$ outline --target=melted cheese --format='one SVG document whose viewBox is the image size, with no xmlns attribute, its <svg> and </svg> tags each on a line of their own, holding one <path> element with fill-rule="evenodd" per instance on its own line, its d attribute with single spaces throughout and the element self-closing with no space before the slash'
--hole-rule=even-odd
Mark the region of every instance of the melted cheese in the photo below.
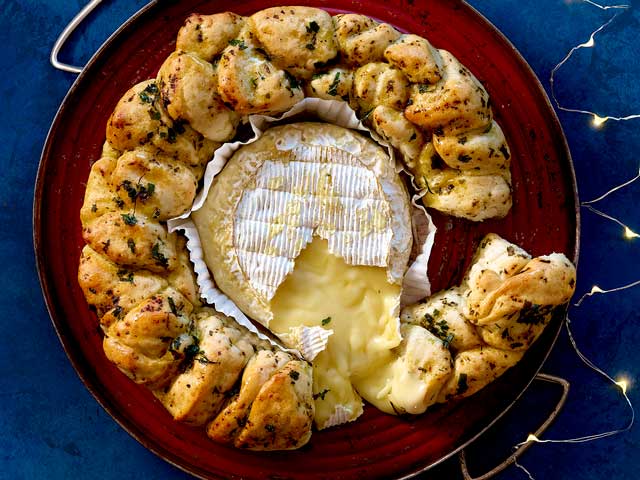
<svg viewBox="0 0 640 480">
<path fill-rule="evenodd" d="M 318 428 L 324 428 L 356 419 L 362 412 L 362 402 L 353 381 L 362 382 L 371 377 L 378 377 L 381 370 L 392 363 L 395 356 L 391 350 L 401 343 L 398 312 L 401 287 L 388 282 L 386 269 L 379 267 L 349 265 L 329 252 L 327 242 L 316 236 L 296 260 L 294 270 L 280 286 L 271 302 L 273 317 L 270 328 L 274 333 L 284 335 L 299 326 L 318 327 L 333 331 L 324 350 L 313 360 L 314 377 L 313 386 L 316 412 L 315 419 Z M 377 404 L 378 393 L 365 389 L 360 392 L 369 402 Z"/>
</svg>

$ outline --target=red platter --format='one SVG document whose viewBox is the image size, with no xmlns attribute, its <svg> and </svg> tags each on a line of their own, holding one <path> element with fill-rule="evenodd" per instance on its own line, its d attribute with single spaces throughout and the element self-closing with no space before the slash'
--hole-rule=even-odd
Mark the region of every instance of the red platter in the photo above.
<svg viewBox="0 0 640 480">
<path fill-rule="evenodd" d="M 34 200 L 34 236 L 39 274 L 51 317 L 67 354 L 88 389 L 123 428 L 162 458 L 197 476 L 208 478 L 399 478 L 412 476 L 438 463 L 471 442 L 507 410 L 530 383 L 553 346 L 563 319 L 557 317 L 520 363 L 492 385 L 465 401 L 438 406 L 411 420 L 384 415 L 369 406 L 358 421 L 350 425 L 315 433 L 309 445 L 295 452 L 255 453 L 220 446 L 208 440 L 203 431 L 173 421 L 146 388 L 133 384 L 104 357 L 97 319 L 87 306 L 76 279 L 82 241 L 79 214 L 90 166 L 100 155 L 107 119 L 121 95 L 133 84 L 154 76 L 164 59 L 175 49 L 175 35 L 189 12 L 210 13 L 231 10 L 244 15 L 286 2 L 270 0 L 250 0 L 232 5 L 218 1 L 187 0 L 179 2 L 152 2 L 118 30 L 93 58 L 71 88 L 54 121 L 42 155 Z M 404 31 L 426 36 L 436 47 L 448 49 L 480 79 L 490 93 L 496 117 L 511 146 L 514 206 L 507 218 L 477 224 L 432 213 L 438 230 L 429 269 L 434 291 L 458 283 L 482 235 L 494 231 L 537 255 L 558 251 L 577 261 L 578 218 L 575 179 L 568 149 L 556 116 L 535 75 L 513 46 L 484 18 L 461 0 L 401 0 L 373 1 L 301 0 L 292 2 L 326 9 L 333 13 L 349 11 L 364 14 L 389 23 Z"/>
</svg>

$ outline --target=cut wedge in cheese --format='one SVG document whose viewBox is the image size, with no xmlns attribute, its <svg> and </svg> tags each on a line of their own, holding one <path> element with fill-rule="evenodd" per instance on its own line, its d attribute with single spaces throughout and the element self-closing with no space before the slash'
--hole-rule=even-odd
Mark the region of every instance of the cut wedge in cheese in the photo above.
<svg viewBox="0 0 640 480">
<path fill-rule="evenodd" d="M 279 288 L 271 303 L 272 319 L 270 329 L 282 338 L 286 338 L 288 333 L 301 325 L 334 331 L 327 341 L 326 349 L 318 354 L 313 361 L 314 377 L 313 387 L 316 411 L 315 420 L 317 427 L 323 428 L 353 420 L 362 412 L 362 401 L 352 385 L 352 377 L 367 378 L 377 376 L 384 364 L 388 362 L 390 351 L 401 343 L 398 308 L 401 290 L 399 285 L 389 283 L 385 269 L 374 266 L 353 266 L 329 252 L 328 242 L 316 236 L 296 260 L 295 268 Z M 372 401 L 376 398 L 364 398 Z"/>
</svg>

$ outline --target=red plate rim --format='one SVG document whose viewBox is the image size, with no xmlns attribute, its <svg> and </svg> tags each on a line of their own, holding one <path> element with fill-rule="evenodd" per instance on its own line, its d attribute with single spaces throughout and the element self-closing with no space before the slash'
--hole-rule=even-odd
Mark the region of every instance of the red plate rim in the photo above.
<svg viewBox="0 0 640 480">
<path fill-rule="evenodd" d="M 211 478 L 211 472 L 200 470 L 166 448 L 159 442 L 150 440 L 136 424 L 123 417 L 114 406 L 105 387 L 94 382 L 88 365 L 82 362 L 83 357 L 78 347 L 70 340 L 69 329 L 66 316 L 56 303 L 50 287 L 50 275 L 44 255 L 42 230 L 44 207 L 42 200 L 45 187 L 45 172 L 50 168 L 51 150 L 60 119 L 68 109 L 72 108 L 74 96 L 85 78 L 95 73 L 101 58 L 118 37 L 136 27 L 136 23 L 146 15 L 163 6 L 163 0 L 154 0 L 139 10 L 112 34 L 96 52 L 76 79 L 63 100 L 52 123 L 41 155 L 34 194 L 33 217 L 34 246 L 38 274 L 47 309 L 59 339 L 71 363 L 85 386 L 99 403 L 123 429 L 148 449 L 176 467 L 200 478 Z M 556 133 L 561 140 L 562 156 L 567 162 L 566 169 L 570 176 L 565 181 L 572 186 L 576 226 L 574 241 L 573 261 L 577 265 L 579 255 L 580 227 L 580 213 L 576 177 L 568 145 L 560 123 L 551 103 L 535 73 L 510 41 L 478 11 L 463 0 L 455 0 L 490 28 L 502 43 L 510 48 L 512 54 L 535 86 L 553 123 L 548 128 Z M 526 390 L 546 360 L 557 339 L 563 321 L 564 319 L 548 326 L 545 334 L 547 346 L 531 376 L 503 411 L 488 421 L 484 428 L 438 460 L 397 478 L 409 478 L 424 472 L 454 455 L 474 441 L 504 415 Z"/>
</svg>

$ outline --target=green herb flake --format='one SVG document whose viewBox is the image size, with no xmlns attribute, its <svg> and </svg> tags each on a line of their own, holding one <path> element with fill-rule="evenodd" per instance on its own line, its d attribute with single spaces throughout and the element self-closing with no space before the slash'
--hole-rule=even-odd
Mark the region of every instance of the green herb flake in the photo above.
<svg viewBox="0 0 640 480">
<path fill-rule="evenodd" d="M 168 302 L 171 312 L 176 316 L 178 316 L 178 310 L 172 297 L 168 297 Z"/>
<path fill-rule="evenodd" d="M 151 119 L 154 120 L 159 120 L 161 119 L 161 115 L 159 111 L 154 109 L 149 109 L 149 114 Z"/>
<path fill-rule="evenodd" d="M 155 259 L 157 263 L 161 266 L 167 269 L 169 264 L 168 260 L 165 255 L 160 252 L 160 246 L 157 242 L 152 248 L 152 258 Z"/>
<path fill-rule="evenodd" d="M 546 305 L 533 304 L 530 302 L 525 302 L 525 304 L 520 312 L 517 322 L 518 324 L 533 325 L 544 324 L 548 320 L 549 314 L 553 311 L 553 306 L 549 305 L 545 306 Z"/>
<path fill-rule="evenodd" d="M 122 269 L 117 272 L 117 275 L 120 281 L 126 282 L 133 283 L 134 279 L 134 273 L 130 271 Z"/>
<path fill-rule="evenodd" d="M 426 176 L 422 176 L 423 182 L 427 190 L 430 194 L 434 194 L 435 193 L 431 190 L 427 179 Z"/>
<path fill-rule="evenodd" d="M 306 27 L 307 32 L 310 33 L 318 33 L 320 28 L 318 23 L 315 21 L 311 21 Z"/>
<path fill-rule="evenodd" d="M 229 41 L 229 43 L 230 45 L 239 47 L 240 50 L 244 50 L 248 48 L 244 41 L 240 39 L 233 39 Z"/>
<path fill-rule="evenodd" d="M 153 102 L 153 98 L 145 91 L 143 91 L 139 93 L 139 97 L 142 102 L 145 103 L 152 104 Z"/>
<path fill-rule="evenodd" d="M 289 376 L 293 379 L 291 380 L 296 381 L 298 380 L 300 375 L 298 371 L 292 370 L 289 372 Z"/>
<path fill-rule="evenodd" d="M 287 71 L 285 71 L 285 74 L 288 81 L 291 89 L 298 89 L 300 88 L 300 84 L 296 78 Z"/>
<path fill-rule="evenodd" d="M 322 327 L 327 325 L 331 322 L 331 318 L 330 316 L 321 320 Z"/>
<path fill-rule="evenodd" d="M 313 394 L 313 399 L 316 400 L 319 398 L 324 401 L 326 393 L 330 392 L 330 389 L 325 389 L 320 392 L 316 394 Z"/>
<path fill-rule="evenodd" d="M 137 198 L 144 202 L 150 198 L 153 194 L 155 191 L 155 184 L 151 183 L 147 183 L 147 185 L 145 186 L 139 186 L 139 190 L 137 194 Z"/>
<path fill-rule="evenodd" d="M 449 349 L 452 341 L 454 340 L 455 336 L 453 333 L 449 333 L 443 341 L 443 344 L 444 348 Z"/>
<path fill-rule="evenodd" d="M 201 353 L 198 342 L 195 342 L 188 346 L 184 349 L 184 352 L 186 356 L 192 358 Z"/>
<path fill-rule="evenodd" d="M 128 214 L 121 214 L 121 216 L 126 225 L 133 226 L 137 224 L 137 219 L 134 214 L 130 214 L 126 213 Z"/>
<path fill-rule="evenodd" d="M 340 72 L 337 72 L 327 92 L 329 95 L 336 96 L 338 95 L 338 89 L 340 81 Z"/>
<path fill-rule="evenodd" d="M 135 200 L 138 194 L 137 190 L 136 189 L 129 180 L 125 180 L 121 185 L 122 187 L 127 193 L 130 199 L 133 201 Z"/>
<path fill-rule="evenodd" d="M 266 424 L 265 426 L 265 430 L 272 433 L 276 430 L 274 425 L 270 424 Z"/>
<path fill-rule="evenodd" d="M 467 163 L 472 160 L 472 157 L 466 154 L 462 154 L 458 155 L 458 160 L 463 163 Z"/>
<path fill-rule="evenodd" d="M 159 93 L 158 87 L 157 87 L 156 83 L 151 83 L 151 84 L 147 86 L 144 90 L 144 91 L 153 95 L 155 95 Z"/>
</svg>

